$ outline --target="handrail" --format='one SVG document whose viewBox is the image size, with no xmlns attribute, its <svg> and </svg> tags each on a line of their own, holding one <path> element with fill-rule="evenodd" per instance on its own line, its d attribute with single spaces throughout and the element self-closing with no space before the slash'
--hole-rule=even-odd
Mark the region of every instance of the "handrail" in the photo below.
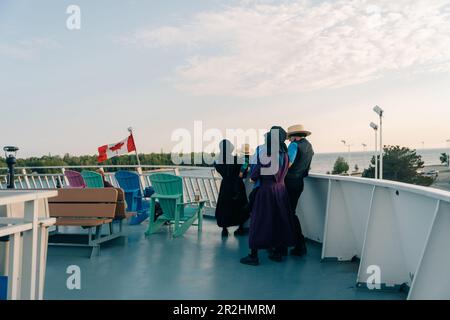
<svg viewBox="0 0 450 320">
<path fill-rule="evenodd" d="M 405 191 L 428 196 L 432 198 L 450 202 L 450 192 L 443 190 L 434 188 L 399 182 L 385 179 L 383 180 L 367 178 L 331 175 L 311 173 L 310 177 L 314 178 L 325 179 L 330 179 L 336 181 L 350 182 L 357 183 L 374 186 L 390 188 L 397 189 L 400 191 Z"/>
<path fill-rule="evenodd" d="M 194 188 L 199 188 L 199 182 L 202 186 L 211 184 L 207 181 L 213 178 L 219 185 L 221 178 L 216 175 L 213 167 L 180 166 L 168 165 L 110 165 L 106 166 L 96 165 L 82 165 L 80 166 L 56 166 L 34 167 L 18 167 L 17 170 L 22 170 L 22 173 L 16 174 L 17 183 L 21 189 L 36 188 L 49 188 L 56 187 L 56 180 L 60 180 L 59 183 L 64 186 L 63 170 L 61 173 L 27 173 L 26 170 L 41 169 L 41 170 L 48 169 L 76 169 L 99 168 L 115 169 L 130 168 L 180 170 L 188 172 L 190 170 L 211 170 L 211 175 L 208 177 L 186 176 L 181 173 L 187 186 L 185 188 L 189 197 L 194 195 L 188 194 L 195 192 Z M 439 199 L 445 201 L 450 201 L 450 193 L 439 189 L 386 180 L 379 180 L 367 178 L 354 177 L 335 175 L 311 173 L 310 177 L 321 179 L 331 179 L 335 181 L 343 181 L 381 187 L 395 188 L 400 191 L 412 192 L 418 194 L 425 195 L 434 199 Z M 218 198 L 214 196 L 218 193 L 218 186 L 207 187 L 208 191 L 204 190 L 204 196 L 210 200 L 209 204 L 215 203 Z M 148 176 L 153 171 L 144 171 L 140 174 L 146 187 L 151 185 Z M 111 172 L 106 172 L 107 179 L 114 185 L 116 184 Z M 27 179 L 39 179 L 31 184 L 34 185 L 27 188 Z M 2 187 L 2 183 L 1 179 L 6 180 L 6 174 L 0 174 L 0 190 Z M 217 188 L 217 193 L 210 189 Z M 6 168 L 0 167 L 1 170 Z"/>
</svg>

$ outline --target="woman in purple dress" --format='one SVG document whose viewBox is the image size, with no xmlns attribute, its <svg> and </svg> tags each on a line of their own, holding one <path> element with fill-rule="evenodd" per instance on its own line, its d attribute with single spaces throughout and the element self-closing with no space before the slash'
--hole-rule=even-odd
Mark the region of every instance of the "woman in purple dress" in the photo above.
<svg viewBox="0 0 450 320">
<path fill-rule="evenodd" d="M 289 163 L 288 159 L 287 148 L 284 142 L 287 136 L 286 132 L 280 127 L 272 127 L 271 132 L 268 134 L 266 146 L 262 152 L 264 157 L 277 161 L 279 165 L 275 173 L 270 172 L 271 162 L 264 164 L 260 157 L 257 164 L 251 174 L 251 180 L 260 182 L 260 186 L 256 195 L 254 204 L 252 209 L 249 238 L 249 245 L 251 252 L 248 256 L 241 259 L 241 263 L 254 266 L 259 265 L 258 252 L 259 249 L 268 249 L 272 250 L 269 256 L 270 259 L 278 262 L 282 261 L 283 253 L 286 248 L 295 244 L 295 239 L 294 226 L 290 212 L 290 206 L 289 197 L 284 183 L 284 179 L 287 173 Z M 278 150 L 278 157 L 271 155 L 272 149 Z M 272 141 L 278 141 L 278 148 L 272 148 Z M 276 168 L 275 164 L 272 168 Z"/>
</svg>

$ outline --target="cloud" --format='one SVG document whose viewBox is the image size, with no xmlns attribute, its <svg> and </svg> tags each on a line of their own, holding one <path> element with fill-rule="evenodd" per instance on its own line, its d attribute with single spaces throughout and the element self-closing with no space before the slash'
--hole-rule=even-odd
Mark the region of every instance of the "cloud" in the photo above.
<svg viewBox="0 0 450 320">
<path fill-rule="evenodd" d="M 179 89 L 198 95 L 224 95 L 257 97 L 277 94 L 308 91 L 326 88 L 334 88 L 363 83 L 381 77 L 388 72 L 416 68 L 422 72 L 446 72 L 450 70 L 450 0 L 402 0 L 392 1 L 344 0 L 316 2 L 311 1 L 263 2 L 246 0 L 218 11 L 200 12 L 182 24 L 142 30 L 125 38 L 127 43 L 144 47 L 180 49 L 188 48 L 185 63 L 176 67 L 176 85 Z"/>
<path fill-rule="evenodd" d="M 0 43 L 0 56 L 3 56 L 15 59 L 22 60 L 29 60 L 35 57 L 38 52 L 43 49 L 54 48 L 61 47 L 58 43 L 51 39 L 47 38 L 31 38 L 28 39 L 17 41 L 13 43 Z"/>
</svg>

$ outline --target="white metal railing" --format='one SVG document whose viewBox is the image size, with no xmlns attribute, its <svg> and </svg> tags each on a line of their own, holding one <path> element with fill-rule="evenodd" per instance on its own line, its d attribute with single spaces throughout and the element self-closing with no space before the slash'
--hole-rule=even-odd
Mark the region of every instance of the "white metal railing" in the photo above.
<svg viewBox="0 0 450 320">
<path fill-rule="evenodd" d="M 374 272 L 379 271 L 381 288 L 406 285 L 410 288 L 408 299 L 450 299 L 450 252 L 448 248 L 450 241 L 450 193 L 436 189 L 383 180 L 313 174 L 305 180 L 305 190 L 300 202 L 298 210 L 305 236 L 323 243 L 322 250 L 322 259 L 336 258 L 341 261 L 347 261 L 356 256 L 361 260 L 356 282 L 361 286 L 366 286 L 368 280 L 373 281 Z"/>
<path fill-rule="evenodd" d="M 52 197 L 57 195 L 57 191 L 0 191 L 0 238 L 5 236 L 9 240 L 1 243 L 0 250 L 0 267 L 1 273 L 5 274 L 8 278 L 8 299 L 14 300 L 19 299 L 31 300 L 38 299 L 43 299 L 45 278 L 48 237 L 48 228 L 55 224 L 55 219 L 49 217 L 47 198 Z"/>
<path fill-rule="evenodd" d="M 167 166 L 145 165 L 140 167 L 136 166 L 122 165 L 115 165 L 113 166 L 60 166 L 38 167 L 22 167 L 16 168 L 15 183 L 16 189 L 52 189 L 58 186 L 67 187 L 68 183 L 64 176 L 64 170 L 96 170 L 102 168 L 105 172 L 105 179 L 117 188 L 119 183 L 115 180 L 114 172 L 107 171 L 116 171 L 121 169 L 137 171 L 140 176 L 143 187 L 151 186 L 150 175 L 156 172 L 169 172 L 183 177 L 183 183 L 184 193 L 187 201 L 193 201 L 197 192 L 202 198 L 207 200 L 206 206 L 212 208 L 216 205 L 221 180 L 215 173 L 213 168 L 183 166 Z M 0 168 L 0 189 L 6 189 L 7 179 L 6 168 Z M 57 173 L 36 173 L 36 171 L 47 170 L 60 171 Z M 198 174 L 201 170 L 202 174 Z"/>
</svg>

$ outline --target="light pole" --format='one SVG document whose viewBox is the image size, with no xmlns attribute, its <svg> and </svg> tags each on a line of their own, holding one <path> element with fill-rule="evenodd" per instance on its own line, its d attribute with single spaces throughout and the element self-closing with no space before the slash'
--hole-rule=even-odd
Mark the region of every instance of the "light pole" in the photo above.
<svg viewBox="0 0 450 320">
<path fill-rule="evenodd" d="M 344 145 L 345 146 L 348 148 L 348 162 L 350 170 L 352 170 L 351 167 L 351 146 L 353 145 L 346 144 L 348 143 L 344 140 L 341 140 L 341 141 Z"/>
<path fill-rule="evenodd" d="M 380 151 L 379 149 L 380 157 L 380 164 L 379 171 L 380 171 L 379 175 L 381 180 L 383 179 L 383 151 L 384 153 L 383 146 L 383 134 L 382 130 L 383 122 L 383 118 L 384 110 L 382 109 L 377 105 L 373 109 L 374 112 L 378 114 L 379 118 L 379 122 L 380 142 Z"/>
<path fill-rule="evenodd" d="M 19 149 L 19 148 L 12 146 L 5 146 L 3 149 L 5 153 L 6 162 L 8 169 L 8 178 L 7 189 L 13 189 L 15 188 L 14 179 L 14 167 L 16 163 L 16 154 Z"/>
<path fill-rule="evenodd" d="M 371 122 L 370 125 L 370 127 L 374 130 L 375 136 L 375 151 L 374 149 L 375 155 L 375 179 L 378 179 L 378 125 L 374 124 L 376 123 Z"/>
</svg>

